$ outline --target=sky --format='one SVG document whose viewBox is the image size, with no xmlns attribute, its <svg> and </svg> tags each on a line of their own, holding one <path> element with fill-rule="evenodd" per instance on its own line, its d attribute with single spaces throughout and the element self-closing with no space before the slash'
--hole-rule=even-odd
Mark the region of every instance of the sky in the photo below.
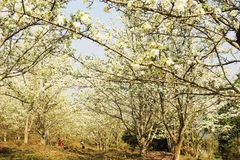
<svg viewBox="0 0 240 160">
<path fill-rule="evenodd" d="M 108 25 L 110 25 L 110 21 L 117 21 L 115 14 L 117 12 L 112 11 L 111 13 L 106 13 L 103 11 L 105 4 L 101 2 L 98 1 L 100 0 L 95 0 L 90 10 L 88 7 L 89 4 L 87 3 L 83 4 L 82 0 L 74 0 L 70 2 L 63 11 L 66 17 L 69 17 L 71 13 L 76 13 L 78 10 L 83 11 L 89 12 L 89 13 L 92 18 L 92 22 L 96 21 L 96 19 L 98 19 Z M 77 54 L 80 53 L 81 53 L 84 55 L 88 55 L 92 56 L 93 55 L 97 57 L 104 58 L 104 48 L 93 42 L 87 39 L 83 39 L 79 40 L 73 40 L 72 47 L 76 48 Z"/>
</svg>

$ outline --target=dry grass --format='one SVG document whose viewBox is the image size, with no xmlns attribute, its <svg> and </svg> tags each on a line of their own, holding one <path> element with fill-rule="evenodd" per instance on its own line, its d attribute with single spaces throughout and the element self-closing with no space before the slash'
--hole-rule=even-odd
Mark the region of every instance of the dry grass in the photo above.
<svg viewBox="0 0 240 160">
<path fill-rule="evenodd" d="M 124 151 L 118 150 L 110 150 L 107 152 L 99 151 L 92 147 L 88 146 L 84 149 L 81 148 L 80 145 L 76 144 L 70 145 L 65 148 L 55 147 L 57 146 L 40 145 L 33 143 L 28 144 L 28 145 L 20 143 L 12 142 L 7 142 L 5 143 L 1 142 L 0 145 L 0 160 L 6 160 L 10 159 L 19 160 L 99 160 L 122 159 L 126 159 L 127 156 L 135 159 L 138 155 Z"/>
<path fill-rule="evenodd" d="M 16 143 L 12 142 L 7 142 L 9 143 L 0 143 L 0 159 L 4 160 L 5 159 L 25 159 L 23 160 L 27 159 L 46 160 L 50 159 L 54 160 L 73 159 L 78 159 L 78 155 L 70 152 L 66 152 L 66 151 L 60 148 L 55 147 L 51 146 L 47 146 L 34 144 L 29 145 Z"/>
<path fill-rule="evenodd" d="M 131 152 L 125 150 L 111 149 L 106 152 L 99 151 L 95 148 L 87 145 L 85 149 L 81 149 L 80 143 L 73 143 L 69 145 L 65 149 L 54 146 L 43 145 L 39 145 L 35 143 L 31 143 L 27 145 L 19 142 L 9 142 L 5 143 L 1 142 L 0 145 L 0 160 L 142 160 L 143 158 L 140 157 L 139 154 Z M 170 153 L 164 152 L 149 152 L 144 159 L 148 160 L 170 160 L 172 156 Z M 181 160 L 195 160 L 190 158 L 190 159 L 186 157 L 182 157 Z"/>
</svg>

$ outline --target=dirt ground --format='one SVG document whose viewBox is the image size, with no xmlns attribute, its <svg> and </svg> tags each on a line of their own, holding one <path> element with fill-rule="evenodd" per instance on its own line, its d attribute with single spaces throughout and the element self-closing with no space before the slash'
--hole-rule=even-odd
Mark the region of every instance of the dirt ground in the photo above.
<svg viewBox="0 0 240 160">
<path fill-rule="evenodd" d="M 172 158 L 172 154 L 171 153 L 163 152 L 148 152 L 148 153 L 144 159 L 149 160 L 171 160 Z"/>
</svg>

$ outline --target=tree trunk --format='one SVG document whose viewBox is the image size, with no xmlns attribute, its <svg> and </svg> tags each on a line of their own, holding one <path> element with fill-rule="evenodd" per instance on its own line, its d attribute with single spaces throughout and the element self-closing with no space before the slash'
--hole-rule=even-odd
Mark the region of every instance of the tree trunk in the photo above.
<svg viewBox="0 0 240 160">
<path fill-rule="evenodd" d="M 102 142 L 100 140 L 99 145 L 99 150 L 102 151 L 103 149 Z"/>
<path fill-rule="evenodd" d="M 3 134 L 4 137 L 3 138 L 4 142 L 7 142 L 7 131 L 4 131 L 4 136 Z"/>
<path fill-rule="evenodd" d="M 41 146 L 42 145 L 46 145 L 46 140 L 44 135 L 42 135 L 40 139 Z"/>
<path fill-rule="evenodd" d="M 41 145 L 45 145 L 48 144 L 48 138 L 47 140 L 48 136 L 47 137 L 48 133 L 48 130 L 45 130 L 44 127 L 42 131 L 39 131 L 40 137 L 40 143 Z"/>
<path fill-rule="evenodd" d="M 195 150 L 195 157 L 198 158 L 199 158 L 199 145 L 197 143 Z"/>
<path fill-rule="evenodd" d="M 140 153 L 143 158 L 146 154 L 147 149 L 146 146 L 140 146 Z"/>
<path fill-rule="evenodd" d="M 30 119 L 30 114 L 28 114 L 26 120 L 25 124 L 24 137 L 24 143 L 27 144 L 28 142 L 29 133 L 30 129 L 29 123 Z"/>
<path fill-rule="evenodd" d="M 117 134 L 116 141 L 116 148 L 119 148 L 119 136 Z"/>
<path fill-rule="evenodd" d="M 182 141 L 182 137 L 175 146 L 174 149 L 174 151 L 173 160 L 179 160 L 180 158 L 180 153 L 182 145 L 183 139 Z"/>
<path fill-rule="evenodd" d="M 97 149 L 99 149 L 99 143 L 97 141 L 96 144 Z"/>
<path fill-rule="evenodd" d="M 146 141 L 144 137 L 142 137 L 139 142 L 140 152 L 140 154 L 143 158 L 146 154 L 147 148 Z"/>
<path fill-rule="evenodd" d="M 24 143 L 27 144 L 28 142 L 28 137 L 29 133 L 28 130 L 25 129 L 24 134 Z"/>
<path fill-rule="evenodd" d="M 173 143 L 169 137 L 167 140 L 168 148 L 169 152 L 174 153 L 174 147 Z"/>
</svg>

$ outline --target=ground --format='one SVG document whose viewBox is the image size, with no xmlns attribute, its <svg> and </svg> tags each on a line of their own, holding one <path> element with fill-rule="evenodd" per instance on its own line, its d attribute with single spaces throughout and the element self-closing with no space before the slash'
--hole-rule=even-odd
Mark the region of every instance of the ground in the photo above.
<svg viewBox="0 0 240 160">
<path fill-rule="evenodd" d="M 55 146 L 44 145 L 34 144 L 24 144 L 17 142 L 0 142 L 0 160 L 124 160 L 140 160 L 144 159 L 140 157 L 137 153 L 124 150 L 110 149 L 106 152 L 99 151 L 93 147 L 87 146 L 83 150 L 80 145 L 73 145 L 62 148 Z M 162 152 L 148 152 L 144 160 L 170 160 L 172 156 L 172 153 Z M 181 160 L 193 160 L 195 159 L 183 157 L 182 156 Z"/>
</svg>

